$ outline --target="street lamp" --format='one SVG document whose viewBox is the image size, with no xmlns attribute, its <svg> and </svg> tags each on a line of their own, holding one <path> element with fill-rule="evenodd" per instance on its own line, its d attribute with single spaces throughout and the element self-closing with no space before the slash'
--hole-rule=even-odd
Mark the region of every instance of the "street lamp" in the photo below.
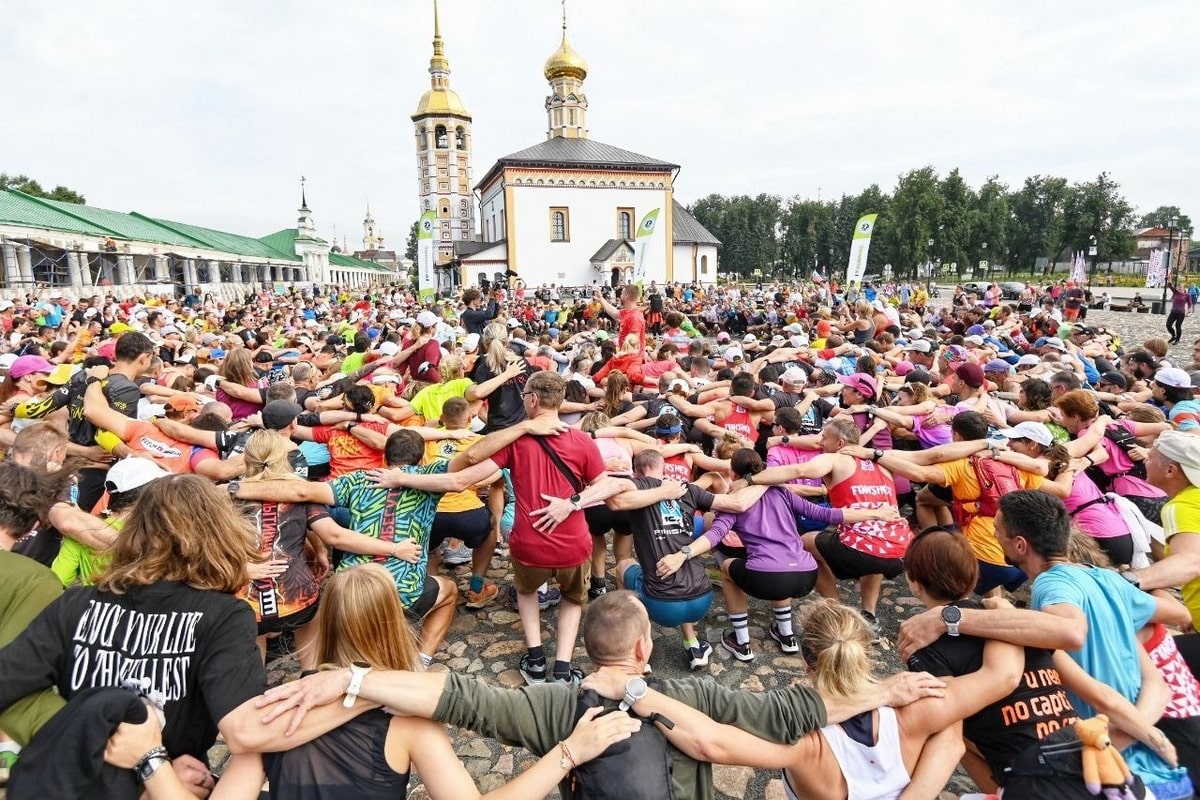
<svg viewBox="0 0 1200 800">
<path fill-rule="evenodd" d="M 1098 258 L 1098 240 L 1095 234 L 1089 236 L 1089 240 L 1088 255 L 1092 260 L 1090 273 L 1095 275 Z M 1090 284 L 1090 274 L 1085 272 L 1084 284 Z"/>
<path fill-rule="evenodd" d="M 1164 266 L 1164 278 L 1162 296 L 1162 310 L 1164 314 L 1167 313 L 1166 303 L 1167 295 L 1167 289 L 1171 279 L 1171 271 L 1174 266 L 1172 255 L 1172 249 L 1175 231 L 1178 230 L 1178 218 L 1173 216 L 1167 221 L 1167 225 L 1169 232 L 1169 238 L 1166 256 L 1166 262 Z"/>
<path fill-rule="evenodd" d="M 927 242 L 927 260 L 925 265 L 926 277 L 926 290 L 928 294 L 930 288 L 932 275 L 932 248 L 935 242 L 934 238 L 930 237 Z"/>
</svg>

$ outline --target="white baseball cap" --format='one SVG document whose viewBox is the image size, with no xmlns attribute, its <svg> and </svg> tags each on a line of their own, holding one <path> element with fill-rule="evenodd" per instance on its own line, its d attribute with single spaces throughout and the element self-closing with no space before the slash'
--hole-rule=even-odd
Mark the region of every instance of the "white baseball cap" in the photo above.
<svg viewBox="0 0 1200 800">
<path fill-rule="evenodd" d="M 1033 421 L 1025 421 L 1011 428 L 998 430 L 998 434 L 1008 439 L 1026 439 L 1035 442 L 1044 447 L 1049 447 L 1053 442 L 1053 435 L 1045 424 Z"/>
</svg>

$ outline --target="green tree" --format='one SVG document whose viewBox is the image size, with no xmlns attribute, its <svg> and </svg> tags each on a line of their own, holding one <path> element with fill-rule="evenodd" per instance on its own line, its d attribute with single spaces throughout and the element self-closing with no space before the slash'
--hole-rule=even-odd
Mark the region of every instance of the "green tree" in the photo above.
<svg viewBox="0 0 1200 800">
<path fill-rule="evenodd" d="M 780 222 L 781 202 L 778 196 L 762 194 L 752 198 L 746 195 L 731 197 L 714 194 L 698 200 L 688 211 L 722 242 L 721 262 L 724 270 L 744 276 L 751 275 L 755 269 L 762 269 L 765 275 L 771 270 L 777 258 L 778 250 L 777 228 Z"/>
<path fill-rule="evenodd" d="M 405 258 L 415 263 L 417 258 L 418 240 L 420 225 L 419 220 L 412 223 L 406 246 L 405 254 Z"/>
<path fill-rule="evenodd" d="M 1087 253 L 1094 239 L 1097 250 L 1091 260 L 1093 269 L 1100 261 L 1110 262 L 1127 258 L 1133 251 L 1132 228 L 1135 221 L 1132 207 L 1120 193 L 1120 186 L 1106 173 L 1101 173 L 1095 181 L 1074 184 L 1069 188 L 1064 202 L 1062 223 L 1054 260 L 1069 259 L 1073 253 L 1081 251 Z"/>
<path fill-rule="evenodd" d="M 1007 258 L 1008 262 L 1020 269 L 1032 268 L 1038 258 L 1053 256 L 1061 238 L 1064 208 L 1068 191 L 1066 179 L 1050 176 L 1035 175 L 1026 179 L 1022 188 L 1010 195 L 1011 221 Z"/>
<path fill-rule="evenodd" d="M 941 238 L 937 227 L 943 217 L 945 205 L 941 184 L 933 167 L 927 166 L 900 176 L 891 200 L 889 217 L 894 220 L 894 235 L 887 239 L 888 255 L 897 275 L 918 277 L 921 273 L 919 268 L 928 259 L 950 261 L 943 254 Z M 930 239 L 934 240 L 932 247 L 928 244 Z"/>
<path fill-rule="evenodd" d="M 1165 228 L 1169 227 L 1170 220 L 1175 219 L 1177 230 L 1192 232 L 1192 221 L 1189 216 L 1181 212 L 1179 206 L 1171 206 L 1161 206 L 1139 218 L 1137 225 L 1140 228 L 1160 227 Z"/>
<path fill-rule="evenodd" d="M 989 267 L 1005 261 L 1008 248 L 1010 217 L 1009 191 L 1007 185 L 1000 183 L 995 175 L 988 178 L 975 194 L 975 201 L 970 213 L 971 217 L 969 255 L 976 261 L 989 261 Z"/>
<path fill-rule="evenodd" d="M 956 167 L 938 185 L 942 200 L 937 246 L 939 255 L 943 262 L 957 264 L 957 274 L 961 275 L 974 261 L 971 251 L 972 235 L 971 227 L 973 220 L 971 212 L 976 204 L 975 192 L 962 177 Z"/>
<path fill-rule="evenodd" d="M 831 203 L 794 197 L 782 211 L 781 220 L 782 233 L 779 255 L 788 276 L 806 278 L 815 270 L 820 272 L 828 259 L 828 248 L 833 242 L 835 207 Z"/>
<path fill-rule="evenodd" d="M 35 197 L 76 204 L 85 204 L 86 200 L 84 196 L 62 185 L 56 186 L 53 190 L 47 191 L 36 181 L 24 175 L 9 175 L 5 173 L 0 173 L 0 189 L 13 189 Z"/>
</svg>

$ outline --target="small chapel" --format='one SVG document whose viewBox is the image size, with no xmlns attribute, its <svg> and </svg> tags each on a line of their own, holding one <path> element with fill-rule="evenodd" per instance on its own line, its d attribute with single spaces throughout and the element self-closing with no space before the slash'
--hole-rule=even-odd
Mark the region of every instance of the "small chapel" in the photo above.
<svg viewBox="0 0 1200 800">
<path fill-rule="evenodd" d="M 681 167 L 669 161 L 646 156 L 591 138 L 588 123 L 589 101 L 584 88 L 589 65 L 570 44 L 564 0 L 560 44 L 545 62 L 543 74 L 550 87 L 545 102 L 547 133 L 544 141 L 497 159 L 476 185 L 471 185 L 472 118 L 458 94 L 450 88 L 450 69 L 441 32 L 438 3 L 434 0 L 433 55 L 430 62 L 431 89 L 423 94 L 413 115 L 418 159 L 418 193 L 421 212 L 436 211 L 435 258 L 439 292 L 488 281 L 522 280 L 528 286 L 548 285 L 585 287 L 607 282 L 614 286 L 635 280 L 636 228 L 648 212 L 658 210 L 656 230 L 647 244 L 639 279 L 648 282 L 716 283 L 719 241 L 674 199 L 674 180 Z"/>
</svg>

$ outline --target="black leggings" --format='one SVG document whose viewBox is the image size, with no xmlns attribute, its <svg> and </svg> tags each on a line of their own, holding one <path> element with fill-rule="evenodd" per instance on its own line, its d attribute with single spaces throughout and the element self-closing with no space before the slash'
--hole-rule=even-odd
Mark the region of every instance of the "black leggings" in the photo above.
<svg viewBox="0 0 1200 800">
<path fill-rule="evenodd" d="M 804 597 L 812 591 L 816 584 L 818 570 L 790 572 L 767 572 L 747 569 L 743 559 L 734 559 L 729 564 L 729 576 L 737 587 L 741 589 L 749 596 L 768 601 L 779 601 Z"/>
<path fill-rule="evenodd" d="M 1172 310 L 1168 315 L 1166 322 L 1166 326 L 1171 342 L 1176 343 L 1181 340 L 1183 333 L 1184 312 Z"/>
<path fill-rule="evenodd" d="M 1131 564 L 1134 552 L 1133 540 L 1131 533 L 1122 536 L 1106 538 L 1093 538 L 1096 543 L 1106 554 L 1114 567 Z"/>
</svg>

